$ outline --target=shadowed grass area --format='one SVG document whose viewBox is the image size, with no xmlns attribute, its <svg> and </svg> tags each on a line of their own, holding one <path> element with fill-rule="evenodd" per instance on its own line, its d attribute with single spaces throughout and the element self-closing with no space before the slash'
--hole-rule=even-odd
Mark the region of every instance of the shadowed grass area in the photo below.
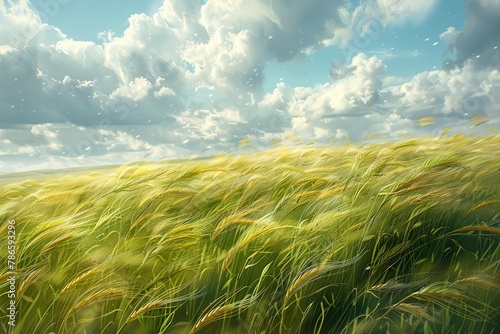
<svg viewBox="0 0 500 334">
<path fill-rule="evenodd" d="M 263 152 L 235 156 L 223 155 L 204 160 L 134 164 L 98 171 L 29 179 L 0 186 L 1 249 L 7 250 L 8 221 L 15 219 L 17 236 L 17 326 L 9 329 L 11 333 L 390 333 L 494 333 L 500 326 L 500 156 L 500 136 L 471 137 L 459 134 L 449 138 L 415 138 L 396 142 L 353 144 L 331 147 L 313 145 L 279 146 Z M 1 267 L 2 325 L 6 326 L 8 268 Z M 1 252 L 2 263 L 6 263 L 6 251 Z"/>
</svg>

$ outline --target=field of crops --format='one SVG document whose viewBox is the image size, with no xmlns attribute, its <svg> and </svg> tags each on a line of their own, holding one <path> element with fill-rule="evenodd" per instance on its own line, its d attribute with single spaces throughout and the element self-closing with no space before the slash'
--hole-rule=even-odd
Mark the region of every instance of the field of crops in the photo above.
<svg viewBox="0 0 500 334">
<path fill-rule="evenodd" d="M 322 146 L 287 143 L 262 152 L 216 156 L 212 159 L 139 163 L 75 174 L 68 172 L 0 184 L 0 249 L 6 250 L 9 221 L 15 220 L 17 278 L 16 293 L 17 321 L 10 333 L 188 333 L 495 333 L 500 324 L 500 135 L 468 136 L 459 134 L 444 138 L 415 138 L 373 143 Z M 6 329 L 8 267 L 0 267 L 2 326 Z M 7 263 L 6 251 L 1 252 L 2 263 Z"/>
</svg>

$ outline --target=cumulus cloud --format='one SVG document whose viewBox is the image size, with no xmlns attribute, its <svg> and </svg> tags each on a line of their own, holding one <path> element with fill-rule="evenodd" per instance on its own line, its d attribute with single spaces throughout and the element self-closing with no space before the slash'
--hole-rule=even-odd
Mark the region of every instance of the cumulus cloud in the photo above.
<svg viewBox="0 0 500 334">
<path fill-rule="evenodd" d="M 240 96 L 247 102 L 262 93 L 263 71 L 267 64 L 272 61 L 284 62 L 307 54 L 323 47 L 326 41 L 331 39 L 346 27 L 344 1 L 327 1 L 315 0 L 306 2 L 299 0 L 258 0 L 250 2 L 241 0 L 210 0 L 202 7 L 199 20 L 208 34 L 208 41 L 188 43 L 185 47 L 183 53 L 184 58 L 195 67 L 189 79 L 199 85 L 225 93 Z"/>
<path fill-rule="evenodd" d="M 351 64 L 337 70 L 341 75 L 337 76 L 335 81 L 312 87 L 290 87 L 280 82 L 273 92 L 266 95 L 259 105 L 261 115 L 273 115 L 273 110 L 278 111 L 269 119 L 263 118 L 263 122 L 271 122 L 271 128 L 279 126 L 278 130 L 285 135 L 294 133 L 304 140 L 318 140 L 335 137 L 339 138 L 349 136 L 358 139 L 372 129 L 375 124 L 366 116 L 374 111 L 380 103 L 380 95 L 383 79 L 386 74 L 385 65 L 376 57 L 368 57 L 362 53 L 353 58 Z"/>
<path fill-rule="evenodd" d="M 455 45 L 460 37 L 461 32 L 459 31 L 454 27 L 449 27 L 446 31 L 440 34 L 440 39 L 445 41 L 451 46 Z"/>
<path fill-rule="evenodd" d="M 163 85 L 160 89 L 154 92 L 154 96 L 157 98 L 159 98 L 167 96 L 175 96 L 176 94 L 174 90 L 169 87 L 164 87 Z"/>
<path fill-rule="evenodd" d="M 129 99 L 135 102 L 142 100 L 147 97 L 152 87 L 152 84 L 148 80 L 143 77 L 139 77 L 134 80 L 127 85 L 124 85 L 120 87 L 111 94 L 111 97 L 114 98 L 121 97 Z"/>
<path fill-rule="evenodd" d="M 492 125 L 499 124 L 497 107 L 500 103 L 500 80 L 497 31 L 500 0 L 467 0 L 467 19 L 463 32 L 451 27 L 439 36 L 449 45 L 450 59 L 444 70 L 425 71 L 410 78 L 388 76 L 383 57 L 369 56 L 352 48 L 346 64 L 334 61 L 329 72 L 330 80 L 314 86 L 291 86 L 281 82 L 268 92 L 264 88 L 266 70 L 271 62 L 284 63 L 298 61 L 326 47 L 341 48 L 394 27 L 420 24 L 433 10 L 438 1 L 382 0 L 363 1 L 357 6 L 338 0 L 256 0 L 251 2 L 240 0 L 164 0 L 157 13 L 132 15 L 122 35 L 102 34 L 100 43 L 76 41 L 68 38 L 60 29 L 44 23 L 26 1 L 1 3 L 0 14 L 0 170 L 16 170 L 125 162 L 131 160 L 183 157 L 233 150 L 241 138 L 251 136 L 265 143 L 296 133 L 302 140 L 325 141 L 331 138 L 360 140 L 372 132 L 392 137 L 407 133 L 418 134 L 450 128 L 467 130 L 468 116 L 483 115 L 492 118 Z M 439 118 L 436 127 L 418 128 L 414 122 L 425 115 Z"/>
<path fill-rule="evenodd" d="M 124 84 L 131 82 L 136 78 L 143 76 L 152 81 L 159 76 L 167 78 L 182 89 L 185 69 L 182 65 L 182 62 L 177 50 L 181 43 L 179 35 L 177 31 L 169 26 L 167 21 L 162 18 L 160 14 L 156 13 L 151 17 L 144 14 L 135 14 L 129 18 L 129 26 L 125 31 L 123 37 L 114 37 L 104 45 L 105 51 L 105 64 L 116 73 Z"/>
<path fill-rule="evenodd" d="M 360 140 L 372 132 L 393 138 L 406 133 L 422 134 L 429 131 L 437 135 L 447 127 L 460 131 L 467 131 L 468 119 L 474 116 L 481 115 L 493 118 L 492 125 L 499 123 L 497 106 L 499 102 L 500 90 L 499 70 L 477 70 L 473 64 L 468 64 L 462 68 L 451 71 L 441 70 L 423 72 L 403 83 L 397 82 L 393 85 L 384 86 L 383 82 L 387 79 L 385 66 L 379 58 L 358 54 L 349 65 L 336 68 L 336 74 L 333 82 L 313 87 L 290 87 L 280 82 L 272 93 L 267 94 L 259 104 L 259 108 L 262 115 L 272 114 L 272 110 L 279 111 L 273 124 L 280 124 L 280 134 L 295 133 L 304 140 L 318 140 L 322 137 L 348 137 L 354 140 Z M 434 115 L 437 119 L 436 126 L 424 129 L 416 126 L 417 119 Z"/>
<path fill-rule="evenodd" d="M 293 116 L 303 116 L 307 115 L 312 118 L 319 119 L 336 115 L 345 115 L 348 117 L 355 115 L 359 115 L 368 112 L 369 108 L 379 101 L 379 93 L 382 86 L 383 78 L 386 74 L 386 66 L 376 57 L 368 57 L 364 54 L 359 54 L 353 58 L 351 64 L 336 70 L 341 74 L 336 77 L 334 82 L 316 86 L 311 88 L 303 87 L 289 88 L 283 84 L 279 84 L 272 94 L 268 94 L 264 99 L 262 105 L 268 105 L 272 103 L 276 106 L 280 105 L 283 110 L 283 97 L 287 95 L 287 111 Z"/>
<path fill-rule="evenodd" d="M 88 126 L 105 120 L 118 124 L 145 124 L 152 121 L 158 122 L 168 118 L 169 113 L 183 109 L 185 67 L 177 49 L 180 45 L 178 33 L 157 13 L 151 17 L 144 15 L 135 15 L 130 18 L 128 27 L 122 37 L 113 37 L 100 45 L 68 39 L 59 29 L 43 23 L 34 11 L 26 3 L 12 3 L 1 13 L 0 36 L 0 71 L 2 78 L 0 85 L 0 107 L 4 112 L 0 113 L 0 128 L 17 124 L 27 124 L 67 122 Z"/>
</svg>

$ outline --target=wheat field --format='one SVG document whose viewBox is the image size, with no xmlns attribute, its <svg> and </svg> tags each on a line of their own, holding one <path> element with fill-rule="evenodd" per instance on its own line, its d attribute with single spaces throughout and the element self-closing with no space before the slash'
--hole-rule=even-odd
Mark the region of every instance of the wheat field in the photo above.
<svg viewBox="0 0 500 334">
<path fill-rule="evenodd" d="M 8 266 L 3 265 L 0 272 L 2 328 L 11 333 L 188 333 L 496 333 L 500 325 L 500 135 L 477 136 L 458 134 L 450 136 L 399 139 L 395 141 L 333 144 L 326 145 L 294 143 L 278 144 L 265 151 L 252 151 L 236 155 L 223 154 L 202 160 L 144 162 L 79 173 L 66 172 L 0 184 L 0 249 L 6 250 L 8 221 L 16 220 L 17 287 L 16 293 L 17 318 L 15 327 L 6 326 Z M 6 263 L 6 251 L 1 251 L 2 263 Z"/>
</svg>

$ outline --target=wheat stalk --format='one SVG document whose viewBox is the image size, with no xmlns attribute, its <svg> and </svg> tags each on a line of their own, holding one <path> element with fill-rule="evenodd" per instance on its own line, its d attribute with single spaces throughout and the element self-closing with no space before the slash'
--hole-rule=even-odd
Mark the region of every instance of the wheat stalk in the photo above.
<svg viewBox="0 0 500 334">
<path fill-rule="evenodd" d="M 153 309 L 164 307 L 169 304 L 162 300 L 155 300 L 150 302 L 149 302 L 145 305 L 136 311 L 130 314 L 130 315 L 125 322 L 125 323 L 129 323 L 133 321 L 143 314 Z"/>
<path fill-rule="evenodd" d="M 102 270 L 100 267 L 95 267 L 93 268 L 88 270 L 84 272 L 70 281 L 70 282 L 65 285 L 61 291 L 61 295 L 62 294 L 66 292 L 79 283 L 88 277 Z"/>
<path fill-rule="evenodd" d="M 466 217 L 470 216 L 473 213 L 483 208 L 500 203 L 500 200 L 490 200 L 481 203 L 473 208 L 467 212 Z"/>
<path fill-rule="evenodd" d="M 57 246 L 69 240 L 74 238 L 76 235 L 76 233 L 72 232 L 70 232 L 50 242 L 43 247 L 41 251 L 41 254 L 48 252 Z"/>
<path fill-rule="evenodd" d="M 393 309 L 413 314 L 421 318 L 423 318 L 430 321 L 435 321 L 434 317 L 429 314 L 426 309 L 422 305 L 416 304 L 400 303 Z"/>
<path fill-rule="evenodd" d="M 92 304 L 100 301 L 113 299 L 124 296 L 125 294 L 123 290 L 114 288 L 107 288 L 107 289 L 100 291 L 94 293 L 89 296 L 84 298 L 73 306 L 68 313 L 69 314 L 73 313 L 78 310 L 84 307 L 88 306 Z"/>
<path fill-rule="evenodd" d="M 189 334 L 193 334 L 197 332 L 204 327 L 214 322 L 222 319 L 231 317 L 248 308 L 257 301 L 260 295 L 261 294 L 257 294 L 244 299 L 226 305 L 218 306 L 212 309 L 197 321 L 193 327 Z"/>
</svg>

